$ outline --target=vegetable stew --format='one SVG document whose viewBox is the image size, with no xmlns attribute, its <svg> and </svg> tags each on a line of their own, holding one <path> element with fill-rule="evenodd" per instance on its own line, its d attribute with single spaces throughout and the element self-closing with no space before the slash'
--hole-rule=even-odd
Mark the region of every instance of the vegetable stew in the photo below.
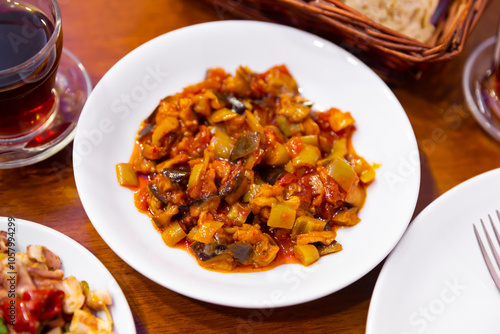
<svg viewBox="0 0 500 334">
<path fill-rule="evenodd" d="M 239 67 L 233 76 L 220 68 L 209 69 L 204 80 L 162 100 L 149 117 L 143 121 L 137 133 L 135 149 L 129 163 L 118 163 L 116 170 L 119 183 L 135 190 L 135 204 L 138 209 L 147 213 L 166 244 L 171 247 L 181 244 L 186 246 L 204 268 L 220 271 L 233 271 L 242 267 L 259 270 L 272 268 L 279 258 L 287 257 L 292 262 L 310 265 L 322 256 L 339 251 L 343 248 L 336 240 L 337 231 L 340 227 L 356 225 L 359 221 L 358 213 L 364 204 L 367 186 L 375 177 L 374 167 L 355 153 L 350 140 L 355 130 L 355 121 L 350 113 L 333 108 L 321 112 L 313 110 L 313 102 L 300 95 L 297 83 L 285 65 L 278 65 L 262 73 L 255 73 L 247 67 Z"/>
</svg>

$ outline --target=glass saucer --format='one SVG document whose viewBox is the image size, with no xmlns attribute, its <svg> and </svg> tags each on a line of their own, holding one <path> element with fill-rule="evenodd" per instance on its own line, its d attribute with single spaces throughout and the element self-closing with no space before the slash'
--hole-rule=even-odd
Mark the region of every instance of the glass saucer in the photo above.
<svg viewBox="0 0 500 334">
<path fill-rule="evenodd" d="M 69 51 L 63 48 L 63 49 L 56 77 L 55 89 L 58 100 L 58 106 L 54 118 L 48 127 L 41 133 L 31 140 L 22 148 L 6 152 L 0 152 L 0 169 L 6 169 L 20 167 L 30 165 L 44 160 L 57 153 L 72 141 L 75 135 L 76 125 L 84 105 L 92 89 L 90 78 L 82 63 Z"/>
<path fill-rule="evenodd" d="M 487 107 L 483 101 L 479 88 L 479 81 L 491 68 L 493 52 L 493 48 L 497 37 L 491 37 L 480 44 L 471 54 L 467 60 L 464 68 L 462 80 L 462 86 L 464 93 L 466 102 L 472 114 L 480 125 L 491 137 L 500 142 L 500 121 Z"/>
</svg>

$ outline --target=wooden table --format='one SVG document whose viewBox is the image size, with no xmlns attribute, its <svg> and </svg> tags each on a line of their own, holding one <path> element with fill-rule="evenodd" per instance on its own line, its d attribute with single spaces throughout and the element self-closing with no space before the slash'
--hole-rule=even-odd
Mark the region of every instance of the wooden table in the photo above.
<svg viewBox="0 0 500 334">
<path fill-rule="evenodd" d="M 75 185 L 71 160 L 72 144 L 46 161 L 27 167 L 0 171 L 0 216 L 9 216 L 41 223 L 64 233 L 83 245 L 98 257 L 114 276 L 124 291 L 133 313 L 138 333 L 175 333 L 180 332 L 207 333 L 269 333 L 273 332 L 294 333 L 311 332 L 364 333 L 370 299 L 381 265 L 347 288 L 321 299 L 298 306 L 276 309 L 269 313 L 217 306 L 184 297 L 152 282 L 127 265 L 106 245 L 94 229 L 81 204 Z M 500 166 L 500 145 L 485 134 L 476 123 L 465 105 L 461 87 L 461 75 L 465 59 L 479 43 L 495 33 L 500 5 L 500 0 L 493 0 L 467 42 L 462 54 L 451 61 L 433 66 L 419 80 L 392 89 L 408 114 L 420 146 L 422 175 L 421 190 L 415 214 L 417 214 L 438 196 L 467 179 Z M 172 30 L 196 23 L 231 18 L 230 14 L 221 12 L 199 0 L 170 0 L 154 1 L 112 0 L 106 1 L 92 0 L 82 1 L 60 0 L 63 17 L 65 47 L 72 51 L 85 65 L 95 85 L 111 66 L 134 48 L 155 37 Z"/>
</svg>

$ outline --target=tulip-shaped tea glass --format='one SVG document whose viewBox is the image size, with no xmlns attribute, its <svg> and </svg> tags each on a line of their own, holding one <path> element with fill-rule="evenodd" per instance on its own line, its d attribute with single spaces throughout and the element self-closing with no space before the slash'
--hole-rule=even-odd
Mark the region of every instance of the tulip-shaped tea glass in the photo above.
<svg viewBox="0 0 500 334">
<path fill-rule="evenodd" d="M 76 123 L 85 102 L 91 90 L 90 79 L 82 64 L 69 52 L 63 48 L 63 38 L 60 8 L 55 0 L 0 0 L 0 168 L 13 168 L 36 163 L 54 154 L 65 146 L 73 139 Z"/>
</svg>

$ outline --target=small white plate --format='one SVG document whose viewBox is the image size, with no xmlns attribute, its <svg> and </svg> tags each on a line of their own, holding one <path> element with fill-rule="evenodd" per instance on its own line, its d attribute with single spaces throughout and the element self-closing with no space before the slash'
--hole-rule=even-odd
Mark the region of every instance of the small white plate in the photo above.
<svg viewBox="0 0 500 334">
<path fill-rule="evenodd" d="M 106 268 L 94 255 L 81 245 L 72 239 L 61 233 L 48 227 L 29 221 L 4 217 L 0 217 L 0 230 L 2 230 L 13 233 L 14 245 L 12 245 L 16 252 L 21 252 L 25 253 L 28 245 L 40 245 L 45 246 L 61 258 L 62 264 L 62 268 L 65 277 L 73 276 L 80 281 L 87 281 L 91 290 L 96 290 L 107 289 L 111 294 L 113 303 L 109 308 L 111 314 L 114 322 L 114 332 L 122 334 L 135 334 L 136 330 L 132 314 L 127 301 L 121 289 L 116 281 Z M 8 224 L 13 222 L 14 226 Z"/>
<path fill-rule="evenodd" d="M 404 110 L 392 92 L 377 75 L 355 57 L 339 47 L 314 35 L 292 28 L 275 24 L 249 21 L 221 21 L 191 26 L 165 34 L 141 46 L 120 60 L 100 81 L 87 101 L 78 124 L 74 145 L 74 170 L 77 188 L 85 210 L 100 235 L 121 258 L 141 273 L 157 283 L 186 296 L 222 305 L 251 308 L 287 306 L 316 299 L 334 292 L 352 283 L 367 273 L 386 257 L 403 234 L 412 216 L 418 195 L 420 180 L 420 165 L 417 145 L 413 131 Z M 153 227 L 149 218 L 135 209 L 132 191 L 117 184 L 114 164 L 129 161 L 136 133 L 142 120 L 153 111 L 161 99 L 203 79 L 208 68 L 218 66 L 233 74 L 239 65 L 246 65 L 258 73 L 278 64 L 285 64 L 296 79 L 304 96 L 314 102 L 317 110 L 335 107 L 351 112 L 358 124 L 352 141 L 357 152 L 371 163 L 381 163 L 375 182 L 369 187 L 368 198 L 360 216 L 362 220 L 357 226 L 339 231 L 338 240 L 345 248 L 342 252 L 321 258 L 319 262 L 307 268 L 299 265 L 283 265 L 267 272 L 251 273 L 219 273 L 202 269 L 192 256 L 183 250 L 168 248 Z"/>
<path fill-rule="evenodd" d="M 452 333 L 456 334 L 483 333 L 498 333 L 500 326 L 500 293 L 496 288 L 484 262 L 473 231 L 473 224 L 479 223 L 481 218 L 489 227 L 488 213 L 498 222 L 495 211 L 500 209 L 498 193 L 500 186 L 500 168 L 473 178 L 455 187 L 437 199 L 421 212 L 410 225 L 405 235 L 386 261 L 376 284 L 370 305 L 367 324 L 367 334 L 377 334 Z"/>
</svg>

